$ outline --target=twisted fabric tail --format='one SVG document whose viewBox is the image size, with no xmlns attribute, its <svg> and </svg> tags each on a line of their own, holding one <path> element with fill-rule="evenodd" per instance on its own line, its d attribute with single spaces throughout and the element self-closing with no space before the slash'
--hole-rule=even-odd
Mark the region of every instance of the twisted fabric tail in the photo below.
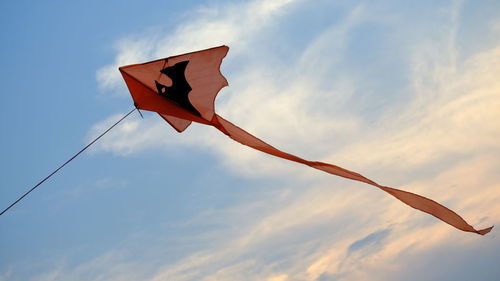
<svg viewBox="0 0 500 281">
<path fill-rule="evenodd" d="M 242 144 L 271 155 L 299 163 L 306 165 L 311 167 L 331 174 L 350 179 L 366 183 L 376 187 L 388 193 L 411 207 L 429 214 L 456 228 L 467 232 L 471 232 L 483 235 L 487 234 L 492 230 L 493 226 L 481 230 L 477 230 L 469 224 L 455 212 L 436 202 L 420 195 L 393 188 L 380 185 L 373 181 L 355 172 L 327 163 L 306 160 L 291 154 L 286 153 L 275 148 L 231 123 L 218 115 L 216 113 L 211 122 L 213 126 L 234 140 Z"/>
</svg>

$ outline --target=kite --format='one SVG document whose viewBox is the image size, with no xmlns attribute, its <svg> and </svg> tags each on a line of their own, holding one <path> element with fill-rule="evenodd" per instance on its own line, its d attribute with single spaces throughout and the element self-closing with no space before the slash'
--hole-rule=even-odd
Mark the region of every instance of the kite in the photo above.
<svg viewBox="0 0 500 281">
<path fill-rule="evenodd" d="M 270 145 L 233 124 L 215 113 L 215 99 L 219 91 L 229 84 L 220 71 L 220 66 L 229 49 L 226 45 L 217 47 L 139 64 L 123 66 L 119 68 L 134 101 L 135 108 L 156 112 L 178 132 L 182 132 L 193 122 L 212 126 L 237 142 L 257 150 L 277 157 L 296 162 L 327 173 L 368 184 L 388 193 L 409 206 L 429 214 L 458 229 L 483 235 L 491 231 L 493 226 L 479 230 L 478 231 L 452 210 L 428 198 L 409 192 L 381 185 L 367 178 L 360 174 L 332 164 L 315 161 L 309 161 L 282 151 Z"/>
</svg>

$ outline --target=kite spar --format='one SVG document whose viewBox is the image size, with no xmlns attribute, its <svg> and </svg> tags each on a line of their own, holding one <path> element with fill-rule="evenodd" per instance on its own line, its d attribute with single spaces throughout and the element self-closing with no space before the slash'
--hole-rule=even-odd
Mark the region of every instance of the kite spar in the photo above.
<svg viewBox="0 0 500 281">
<path fill-rule="evenodd" d="M 330 174 L 366 183 L 388 193 L 409 206 L 429 214 L 458 229 L 483 235 L 487 234 L 493 227 L 477 230 L 456 213 L 444 206 L 428 198 L 409 192 L 381 185 L 357 173 L 332 164 L 315 161 L 310 161 L 282 151 L 270 145 L 231 123 L 215 113 L 215 99 L 220 89 L 228 85 L 227 81 L 220 71 L 220 66 L 229 49 L 226 45 L 213 48 L 166 58 L 144 63 L 125 66 L 119 68 L 132 96 L 135 106 L 140 109 L 156 112 L 178 132 L 182 132 L 193 122 L 212 126 L 232 139 L 242 144 L 271 155 L 298 163 L 303 164 Z"/>
</svg>

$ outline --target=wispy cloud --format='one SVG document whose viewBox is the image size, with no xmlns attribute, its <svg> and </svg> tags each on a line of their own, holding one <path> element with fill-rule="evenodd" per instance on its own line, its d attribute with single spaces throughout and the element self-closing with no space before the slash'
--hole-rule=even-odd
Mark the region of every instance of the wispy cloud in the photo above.
<svg viewBox="0 0 500 281">
<path fill-rule="evenodd" d="M 356 169 L 389 184 L 397 184 L 445 203 L 473 222 L 483 226 L 498 223 L 500 191 L 498 174 L 500 150 L 500 126 L 495 121 L 500 115 L 500 42 L 463 57 L 456 39 L 460 32 L 461 1 L 434 8 L 416 7 L 392 7 L 385 9 L 370 3 L 337 6 L 320 1 L 306 4 L 299 1 L 251 1 L 210 6 L 203 8 L 168 35 L 120 42 L 115 62 L 98 71 L 98 80 L 105 89 L 118 88 L 122 83 L 116 70 L 117 66 L 226 43 L 232 48 L 222 67 L 230 82 L 230 87 L 223 90 L 217 103 L 218 111 L 225 117 L 274 145 L 309 158 L 316 157 Z M 286 174 L 292 179 L 303 179 L 288 186 L 287 191 L 269 191 L 257 199 L 237 202 L 226 208 L 205 211 L 192 219 L 191 224 L 223 217 L 226 227 L 209 234 L 200 234 L 193 239 L 210 239 L 199 249 L 187 252 L 175 261 L 157 265 L 153 274 L 135 275 L 136 279 L 158 280 L 399 280 L 405 274 L 418 274 L 417 270 L 408 265 L 459 247 L 465 252 L 498 244 L 498 238 L 494 234 L 481 239 L 459 232 L 366 186 L 325 176 L 267 157 L 234 143 L 210 128 L 193 126 L 180 136 L 155 116 L 147 116 L 144 120 L 130 119 L 102 142 L 96 151 L 109 151 L 126 156 L 149 149 L 200 148 L 210 150 L 235 173 L 263 177 L 278 177 Z M 280 57 L 263 37 L 280 40 L 282 34 L 273 27 L 300 24 L 293 21 L 305 5 L 316 5 L 317 9 L 341 10 L 336 20 L 326 20 L 302 47 Z M 464 255 L 457 265 L 445 265 L 450 270 L 462 271 L 461 264 L 478 264 L 493 255 Z M 113 116 L 94 126 L 89 135 L 95 134 L 117 117 Z M 356 57 L 373 52 L 386 60 L 373 60 Z M 128 263 L 120 260 L 107 260 L 125 272 Z M 380 35 L 372 46 L 365 41 L 372 31 Z M 103 270 L 95 264 L 81 270 Z M 132 268 L 140 268 L 141 261 L 132 261 Z M 402 15 L 394 15 L 394 9 L 401 9 Z M 104 275 L 110 279 L 124 274 Z M 492 27 L 484 32 L 499 32 Z"/>
<path fill-rule="evenodd" d="M 236 3 L 227 2 L 219 5 L 206 6 L 200 6 L 197 11 L 191 11 L 192 16 L 188 16 L 184 22 L 166 33 L 159 31 L 146 37 L 137 35 L 119 41 L 116 46 L 118 53 L 114 63 L 100 69 L 97 73 L 97 79 L 101 87 L 105 89 L 116 89 L 123 84 L 121 77 L 117 70 L 119 66 L 140 62 L 172 54 L 178 54 L 225 44 L 233 47 L 232 54 L 243 53 L 253 48 L 252 44 L 256 36 L 272 23 L 276 18 L 285 13 L 287 8 L 300 0 L 287 0 L 269 1 L 259 0 Z"/>
</svg>

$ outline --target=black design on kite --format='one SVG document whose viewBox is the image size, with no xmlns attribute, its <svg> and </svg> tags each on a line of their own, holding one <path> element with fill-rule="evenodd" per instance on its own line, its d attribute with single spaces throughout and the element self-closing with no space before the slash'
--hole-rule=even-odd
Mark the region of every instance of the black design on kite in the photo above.
<svg viewBox="0 0 500 281">
<path fill-rule="evenodd" d="M 202 116 L 191 103 L 189 100 L 188 95 L 192 89 L 186 79 L 185 74 L 185 70 L 189 62 L 190 61 L 183 61 L 175 64 L 175 65 L 164 68 L 160 72 L 168 77 L 172 80 L 172 85 L 169 87 L 162 84 L 155 80 L 156 87 L 159 95 L 165 97 L 174 102 L 183 108 L 193 113 L 198 116 Z"/>
</svg>

